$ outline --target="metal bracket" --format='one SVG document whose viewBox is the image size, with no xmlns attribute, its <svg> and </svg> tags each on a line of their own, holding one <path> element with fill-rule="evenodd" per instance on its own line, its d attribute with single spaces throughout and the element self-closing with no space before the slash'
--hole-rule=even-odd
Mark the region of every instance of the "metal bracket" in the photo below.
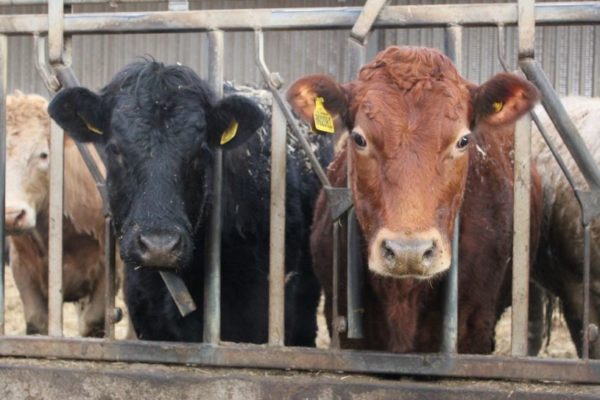
<svg viewBox="0 0 600 400">
<path fill-rule="evenodd" d="M 334 221 L 338 219 L 347 211 L 353 206 L 352 195 L 351 188 L 341 187 L 324 186 L 324 189 L 327 195 L 329 207 Z"/>
<path fill-rule="evenodd" d="M 34 43 L 34 64 L 36 69 L 49 92 L 53 93 L 58 91 L 62 86 L 57 78 L 46 65 L 46 57 L 45 52 L 46 42 L 45 38 L 36 33 L 33 35 Z"/>
<path fill-rule="evenodd" d="M 587 191 L 575 190 L 577 198 L 580 204 L 582 212 L 582 221 L 583 225 L 587 225 L 591 223 L 594 219 L 600 215 L 600 190 Z"/>
</svg>

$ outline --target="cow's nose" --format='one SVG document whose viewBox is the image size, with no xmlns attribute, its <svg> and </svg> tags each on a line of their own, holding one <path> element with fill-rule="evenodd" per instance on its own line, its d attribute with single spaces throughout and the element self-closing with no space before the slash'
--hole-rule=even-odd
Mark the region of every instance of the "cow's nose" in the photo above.
<svg viewBox="0 0 600 400">
<path fill-rule="evenodd" d="M 435 241 L 430 239 L 404 239 L 400 240 L 383 240 L 381 246 L 382 257 L 392 265 L 400 263 L 410 268 L 415 268 L 426 269 L 431 267 L 437 254 L 437 247 Z"/>
<path fill-rule="evenodd" d="M 19 208 L 7 207 L 5 211 L 5 218 L 6 228 L 9 230 L 13 230 L 24 229 L 23 225 L 26 220 L 27 215 L 27 211 L 23 208 Z"/>
<path fill-rule="evenodd" d="M 147 267 L 165 267 L 169 268 L 176 267 L 177 263 L 182 251 L 182 237 L 180 233 L 176 232 L 163 232 L 159 233 L 139 233 L 137 241 L 140 259 L 143 265 Z"/>
</svg>

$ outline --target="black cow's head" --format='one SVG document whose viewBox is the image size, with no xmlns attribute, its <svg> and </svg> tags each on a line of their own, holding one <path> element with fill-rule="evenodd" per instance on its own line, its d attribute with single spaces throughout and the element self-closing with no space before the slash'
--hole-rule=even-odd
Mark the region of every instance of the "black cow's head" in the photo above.
<svg viewBox="0 0 600 400">
<path fill-rule="evenodd" d="M 142 61 L 127 66 L 98 94 L 82 87 L 66 89 L 56 95 L 49 107 L 50 116 L 77 141 L 99 143 L 104 147 L 109 199 L 124 261 L 133 266 L 183 269 L 191 260 L 193 248 L 192 236 L 200 224 L 210 193 L 213 150 L 218 147 L 229 149 L 245 142 L 263 123 L 264 115 L 253 102 L 241 96 L 231 96 L 217 102 L 208 86 L 191 69 L 181 66 L 168 66 L 152 61 Z"/>
</svg>

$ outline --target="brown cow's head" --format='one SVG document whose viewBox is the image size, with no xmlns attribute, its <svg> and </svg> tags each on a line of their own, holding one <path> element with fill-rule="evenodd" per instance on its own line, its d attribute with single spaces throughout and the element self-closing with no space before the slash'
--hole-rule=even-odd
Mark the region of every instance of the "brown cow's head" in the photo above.
<svg viewBox="0 0 600 400">
<path fill-rule="evenodd" d="M 336 131 L 350 131 L 345 149 L 349 152 L 351 185 L 357 217 L 368 246 L 368 263 L 371 271 L 386 276 L 428 278 L 449 268 L 451 257 L 451 235 L 455 217 L 461 205 L 468 171 L 470 141 L 482 125 L 504 128 L 511 125 L 534 105 L 539 95 L 533 85 L 515 75 L 499 74 L 480 86 L 473 85 L 462 78 L 450 60 L 436 50 L 423 48 L 390 47 L 361 69 L 357 80 L 343 86 L 326 76 L 310 76 L 296 81 L 288 91 L 288 100 L 296 112 L 316 129 L 313 119 L 316 98 L 323 98 L 325 107 L 334 119 Z"/>
<path fill-rule="evenodd" d="M 6 197 L 5 220 L 7 232 L 12 233 L 19 233 L 34 228 L 36 224 L 36 216 L 40 209 L 47 207 L 48 195 L 49 142 L 50 134 L 50 120 L 46 110 L 48 101 L 37 95 L 26 95 L 18 91 L 7 97 L 7 153 L 6 176 Z"/>
</svg>

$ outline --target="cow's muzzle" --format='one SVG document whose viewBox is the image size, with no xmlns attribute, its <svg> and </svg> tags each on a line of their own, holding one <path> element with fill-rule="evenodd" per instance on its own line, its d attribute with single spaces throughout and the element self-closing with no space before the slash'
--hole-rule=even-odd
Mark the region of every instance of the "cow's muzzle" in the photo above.
<svg viewBox="0 0 600 400">
<path fill-rule="evenodd" d="M 369 256 L 369 268 L 377 274 L 399 278 L 406 277 L 414 277 L 426 279 L 448 269 L 450 262 L 450 254 L 445 243 L 437 230 L 433 229 L 428 231 L 410 235 L 391 232 L 383 229 L 376 237 L 370 247 Z"/>
<path fill-rule="evenodd" d="M 35 227 L 35 217 L 36 219 L 35 211 L 26 205 L 12 206 L 7 204 L 5 211 L 5 225 L 6 231 L 10 234 L 19 234 L 30 230 Z"/>
<path fill-rule="evenodd" d="M 132 256 L 138 260 L 139 264 L 143 267 L 151 267 L 171 269 L 172 268 L 177 268 L 182 256 L 184 250 L 183 239 L 181 233 L 174 231 L 152 231 L 150 232 L 137 232 L 136 236 L 133 241 Z"/>
</svg>

